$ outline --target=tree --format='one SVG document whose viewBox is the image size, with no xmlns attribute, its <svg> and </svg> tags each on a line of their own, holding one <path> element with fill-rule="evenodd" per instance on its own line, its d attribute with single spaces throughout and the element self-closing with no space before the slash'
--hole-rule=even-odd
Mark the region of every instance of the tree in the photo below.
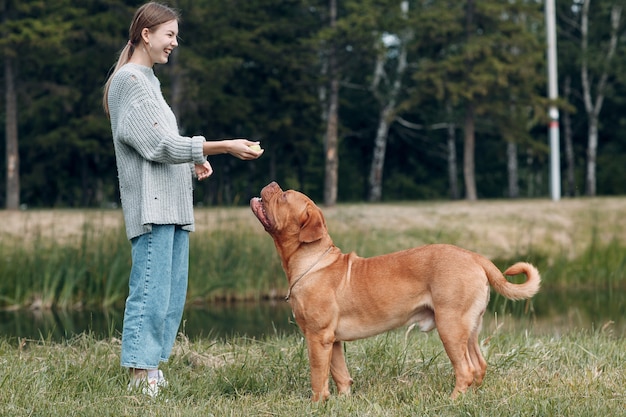
<svg viewBox="0 0 626 417">
<path fill-rule="evenodd" d="M 588 135 L 586 181 L 586 195 L 591 196 L 596 196 L 596 167 L 599 130 L 599 117 L 603 104 L 606 92 L 608 79 L 620 36 L 622 6 L 616 3 L 611 5 L 610 10 L 609 29 L 610 27 L 609 41 L 606 47 L 605 56 L 592 58 L 589 46 L 589 25 L 591 0 L 585 0 L 582 6 L 580 17 L 582 63 L 581 64 L 581 76 L 585 109 L 588 123 Z M 590 74 L 591 59 L 600 66 L 595 68 L 598 79 L 595 89 L 595 98 L 592 91 L 593 87 Z"/>
<path fill-rule="evenodd" d="M 17 98 L 15 84 L 16 48 L 17 46 L 15 40 L 11 41 L 12 37 L 12 33 L 9 23 L 11 23 L 15 12 L 15 6 L 12 2 L 2 1 L 2 22 L 4 66 L 5 90 L 5 132 L 6 142 L 5 146 L 6 152 L 6 208 L 10 210 L 17 210 L 20 204 L 19 150 L 18 148 L 17 109 Z"/>
<path fill-rule="evenodd" d="M 575 136 L 584 118 L 575 117 L 578 110 L 576 105 L 579 87 L 576 82 L 580 80 L 580 47 L 578 18 L 574 16 L 571 0 L 563 0 L 556 3 L 557 8 L 556 15 L 557 19 L 558 59 L 558 69 L 562 102 L 559 105 L 562 123 L 561 136 L 563 140 L 564 148 L 565 177 L 563 190 L 566 196 L 574 197 L 579 194 L 576 178 L 576 172 L 578 163 Z"/>
<path fill-rule="evenodd" d="M 386 32 L 378 34 L 379 38 L 377 42 L 379 51 L 377 57 L 372 83 L 370 88 L 380 106 L 379 115 L 369 179 L 369 195 L 368 200 L 372 202 L 380 201 L 382 195 L 383 171 L 389 128 L 396 115 L 399 98 L 403 85 L 403 80 L 407 67 L 407 55 L 408 43 L 413 39 L 413 32 L 408 26 L 400 27 L 397 34 Z M 402 20 L 406 23 L 409 11 L 409 1 L 403 0 L 397 9 Z M 391 54 L 395 58 L 396 66 L 391 75 L 385 68 Z M 384 88 L 380 86 L 384 83 Z"/>
<path fill-rule="evenodd" d="M 188 1 L 179 0 L 179 6 L 183 12 L 178 66 L 184 69 L 181 79 L 184 99 L 180 107 L 180 123 L 187 133 L 205 135 L 209 140 L 222 137 L 248 137 L 262 142 L 265 152 L 262 158 L 251 163 L 214 155 L 210 159 L 216 171 L 210 180 L 197 185 L 196 200 L 205 203 L 230 204 L 246 200 L 270 180 L 283 179 L 283 185 L 315 193 L 323 188 L 308 180 L 311 169 L 317 174 L 318 159 L 312 164 L 313 158 L 321 157 L 319 134 L 321 130 L 317 94 L 319 75 L 318 50 L 313 40 L 320 28 L 320 8 L 299 3 L 276 0 L 260 0 L 241 2 L 227 2 L 216 0 Z M 172 84 L 164 83 L 165 94 L 172 98 Z"/>
<path fill-rule="evenodd" d="M 96 200 L 86 198 L 98 194 L 96 180 L 92 187 L 90 182 L 95 177 L 89 173 L 89 169 L 101 155 L 93 149 L 95 141 L 110 137 L 110 131 L 100 106 L 102 81 L 112 61 L 113 54 L 92 54 L 95 49 L 87 39 L 99 36 L 97 31 L 81 32 L 81 24 L 91 28 L 103 26 L 87 22 L 94 17 L 86 12 L 86 7 L 106 8 L 105 2 L 86 2 L 76 7 L 68 0 L 54 2 L 42 2 L 30 1 L 15 3 L 5 27 L 11 35 L 1 41 L 15 52 L 15 82 L 17 95 L 18 129 L 21 137 L 27 137 L 27 141 L 20 142 L 19 149 L 22 165 L 29 168 L 20 173 L 21 197 L 33 205 L 92 205 Z M 104 58 L 107 62 L 104 68 L 97 66 Z M 83 196 L 84 200 L 67 198 L 71 196 Z"/>
<path fill-rule="evenodd" d="M 474 182 L 476 198 L 547 194 L 547 151 L 545 126 L 543 19 L 541 3 L 528 0 L 459 2 L 455 1 L 409 0 L 410 9 L 405 19 L 398 10 L 402 0 L 348 0 L 336 3 L 336 28 L 330 28 L 330 0 L 251 0 L 247 1 L 171 0 L 182 13 L 180 46 L 168 65 L 155 66 L 165 96 L 179 116 L 179 125 L 184 134 L 201 134 L 210 139 L 240 135 L 261 140 L 266 151 L 263 158 L 248 164 L 222 156 L 210 157 L 216 171 L 210 180 L 195 184 L 197 204 L 243 204 L 271 179 L 321 200 L 363 201 L 371 197 L 371 178 L 380 178 L 380 200 L 429 199 L 471 195 L 463 184 Z M 110 125 L 100 106 L 103 82 L 126 39 L 130 17 L 142 0 L 97 0 L 44 2 L 32 0 L 4 0 L 1 46 L 3 57 L 0 83 L 3 87 L 1 148 L 18 157 L 11 164 L 5 154 L 0 161 L 0 205 L 7 205 L 8 195 L 18 196 L 18 204 L 36 207 L 100 206 L 119 201 Z M 558 103 L 562 111 L 570 195 L 586 187 L 589 133 L 581 68 L 586 56 L 590 104 L 595 107 L 603 71 L 608 70 L 598 121 L 595 171 L 596 194 L 626 194 L 626 136 L 626 47 L 622 10 L 615 52 L 607 69 L 605 59 L 610 46 L 610 10 L 624 2 L 596 0 L 589 4 L 587 54 L 581 55 L 581 16 L 584 0 L 558 0 L 559 68 L 562 92 L 568 79 L 571 93 Z M 334 191 L 327 184 L 327 151 L 333 148 L 337 168 Z M 334 122 L 327 117 L 332 88 L 338 91 Z M 403 70 L 400 39 L 406 28 L 414 34 L 405 44 L 406 64 Z M 19 174 L 19 192 L 10 191 L 9 171 Z M 336 77 L 329 70 L 331 44 L 335 58 Z M 336 132 L 336 145 L 325 142 L 326 132 Z M 460 175 L 465 157 L 469 170 Z"/>
<path fill-rule="evenodd" d="M 7 162 L 6 177 L 6 208 L 10 210 L 17 210 L 20 204 L 20 188 L 19 165 L 18 133 L 17 126 L 17 98 L 15 88 L 15 58 L 12 51 L 5 49 L 4 65 L 5 87 L 5 98 L 6 120 L 5 124 L 6 144 L 6 158 Z"/>
<path fill-rule="evenodd" d="M 597 0 L 592 3 L 581 0 L 562 0 L 557 2 L 557 24 L 559 39 L 559 70 L 565 102 L 560 105 L 563 110 L 563 132 L 565 140 L 567 169 L 566 191 L 569 196 L 600 193 L 604 185 L 604 192 L 615 193 L 616 178 L 623 177 L 625 164 L 621 158 L 624 142 L 619 132 L 621 124 L 620 117 L 622 112 L 616 110 L 623 107 L 623 88 L 626 83 L 624 76 L 626 61 L 626 43 L 622 42 L 624 27 L 621 16 L 616 38 L 610 33 L 615 32 L 612 28 L 611 15 L 615 18 L 621 3 L 614 0 Z M 611 52 L 614 43 L 615 52 Z M 596 176 L 603 176 L 602 181 Z"/>
<path fill-rule="evenodd" d="M 324 205 L 331 206 L 335 204 L 337 199 L 338 185 L 338 176 L 339 154 L 338 148 L 339 104 L 339 73 L 337 59 L 337 45 L 335 36 L 337 25 L 337 0 L 329 0 L 329 26 L 331 33 L 326 49 L 327 55 L 327 63 L 323 63 L 323 67 L 327 68 L 329 91 L 328 99 L 327 103 L 321 103 L 325 107 L 323 120 L 326 120 L 326 129 L 324 137 L 325 171 L 324 198 Z"/>
<path fill-rule="evenodd" d="M 456 109 L 462 109 L 463 143 L 463 173 L 466 199 L 473 200 L 479 198 L 476 182 L 476 159 L 477 133 L 496 135 L 514 143 L 527 143 L 530 139 L 529 131 L 538 120 L 538 108 L 544 103 L 537 89 L 543 80 L 541 68 L 543 57 L 536 28 L 541 20 L 540 10 L 536 4 L 523 1 L 505 2 L 468 0 L 465 4 L 456 2 L 439 2 L 430 5 L 430 13 L 437 11 L 440 18 L 433 23 L 426 22 L 417 37 L 431 40 L 429 47 L 439 51 L 436 55 L 425 52 L 413 77 L 420 83 L 422 96 L 426 93 L 434 95 L 443 107 L 449 102 Z M 515 164 L 509 164 L 514 170 Z"/>
<path fill-rule="evenodd" d="M 62 47 L 65 36 L 71 24 L 66 21 L 67 13 L 71 13 L 72 9 L 65 0 L 52 4 L 33 1 L 20 1 L 4 0 L 1 7 L 2 11 L 2 29 L 3 37 L 0 43 L 4 56 L 5 96 L 6 126 L 5 124 L 7 157 L 6 184 L 6 209 L 17 209 L 20 205 L 21 183 L 20 170 L 19 121 L 19 94 L 27 92 L 19 90 L 21 74 L 30 70 L 30 64 L 38 51 L 58 50 Z M 37 80 L 41 84 L 43 80 Z"/>
</svg>

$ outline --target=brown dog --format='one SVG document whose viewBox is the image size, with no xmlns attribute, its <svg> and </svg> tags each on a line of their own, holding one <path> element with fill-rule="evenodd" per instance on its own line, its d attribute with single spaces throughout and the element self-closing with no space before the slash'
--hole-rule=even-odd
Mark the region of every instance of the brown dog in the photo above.
<svg viewBox="0 0 626 417">
<path fill-rule="evenodd" d="M 489 285 L 509 299 L 528 299 L 539 291 L 540 277 L 535 267 L 527 263 L 517 263 L 506 270 L 505 275 L 525 274 L 528 278 L 524 284 L 510 284 L 497 267 L 483 256 L 451 245 L 434 244 L 370 258 L 361 258 L 354 253 L 344 254 L 333 244 L 320 209 L 305 195 L 294 190 L 284 191 L 273 181 L 261 190 L 261 197 L 250 200 L 251 209 L 273 239 L 289 283 L 288 298 L 296 320 L 306 339 L 311 372 L 313 400 L 324 400 L 329 396 L 328 377 L 330 371 L 339 393 L 349 394 L 352 382 L 344 358 L 341 342 L 369 337 L 401 326 L 416 323 L 422 331 L 429 331 L 436 327 L 455 371 L 456 384 L 452 393 L 453 398 L 466 391 L 473 382 L 479 386 L 484 377 L 487 364 L 480 351 L 478 337 L 490 294 Z"/>
</svg>

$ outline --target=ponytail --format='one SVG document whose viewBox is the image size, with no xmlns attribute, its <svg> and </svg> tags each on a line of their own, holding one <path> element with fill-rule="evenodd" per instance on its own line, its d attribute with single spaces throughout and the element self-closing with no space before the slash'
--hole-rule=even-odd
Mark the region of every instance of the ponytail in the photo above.
<svg viewBox="0 0 626 417">
<path fill-rule="evenodd" d="M 103 99 L 102 103 L 106 115 L 109 116 L 108 95 L 109 90 L 112 79 L 116 72 L 124 65 L 129 62 L 135 47 L 129 40 L 120 53 L 118 60 L 114 67 L 112 72 L 108 78 L 104 86 L 103 93 Z"/>
</svg>

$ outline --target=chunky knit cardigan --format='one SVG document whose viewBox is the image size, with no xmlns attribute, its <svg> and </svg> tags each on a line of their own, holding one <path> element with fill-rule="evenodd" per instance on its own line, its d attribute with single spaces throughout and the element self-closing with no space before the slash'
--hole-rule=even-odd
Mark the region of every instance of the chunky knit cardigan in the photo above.
<svg viewBox="0 0 626 417">
<path fill-rule="evenodd" d="M 128 240 L 150 231 L 152 224 L 173 224 L 182 226 L 184 230 L 194 231 L 192 162 L 202 163 L 206 160 L 202 151 L 204 136 L 184 137 L 179 134 L 175 116 L 161 93 L 160 83 L 151 68 L 129 62 L 115 73 L 109 87 L 108 100 L 111 125 L 116 158 L 121 199 Z"/>
</svg>

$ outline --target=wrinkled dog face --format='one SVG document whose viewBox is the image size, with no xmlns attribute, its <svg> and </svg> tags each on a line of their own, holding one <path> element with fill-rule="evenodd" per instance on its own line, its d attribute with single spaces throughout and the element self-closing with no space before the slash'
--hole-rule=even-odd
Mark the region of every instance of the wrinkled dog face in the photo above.
<svg viewBox="0 0 626 417">
<path fill-rule="evenodd" d="M 264 227 L 266 231 L 272 235 L 279 234 L 291 225 L 294 227 L 296 223 L 293 218 L 293 208 L 289 207 L 290 203 L 289 194 L 294 191 L 283 191 L 281 187 L 273 181 L 262 189 L 260 198 L 253 198 L 250 203 L 253 212 Z"/>
<path fill-rule="evenodd" d="M 274 181 L 263 188 L 261 192 L 261 197 L 252 198 L 250 202 L 250 206 L 254 214 L 264 227 L 267 232 L 271 234 L 276 228 L 276 223 L 273 217 L 270 213 L 270 202 L 274 199 L 276 195 L 284 191 Z"/>
<path fill-rule="evenodd" d="M 292 190 L 283 191 L 277 183 L 272 182 L 262 189 L 260 198 L 251 199 L 250 204 L 252 211 L 270 235 L 277 239 L 288 240 L 297 238 L 298 242 L 312 242 L 321 238 L 321 234 L 325 232 L 326 226 L 321 211 L 310 198 L 299 192 Z"/>
</svg>

